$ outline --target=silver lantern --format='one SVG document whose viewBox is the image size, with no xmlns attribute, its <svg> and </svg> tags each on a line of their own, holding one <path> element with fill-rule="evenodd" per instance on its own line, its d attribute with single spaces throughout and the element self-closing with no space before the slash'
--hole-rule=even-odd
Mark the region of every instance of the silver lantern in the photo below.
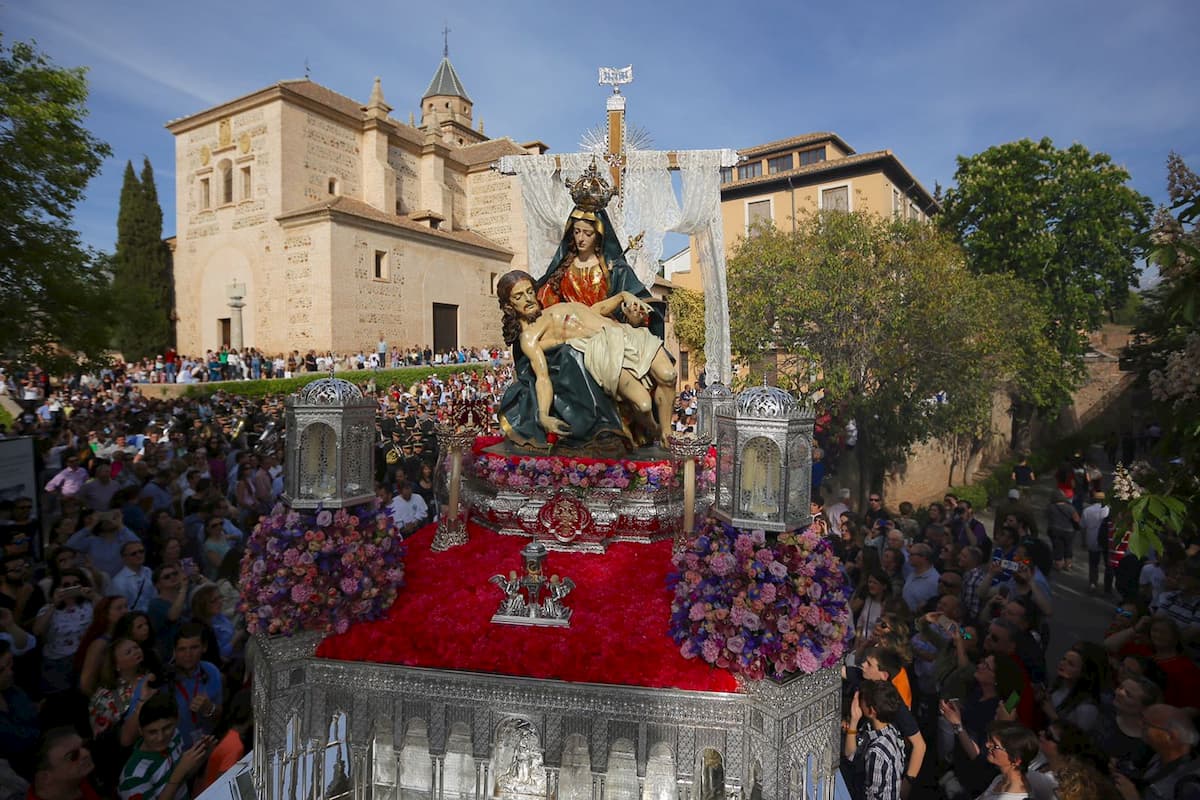
<svg viewBox="0 0 1200 800">
<path fill-rule="evenodd" d="M 376 402 L 363 396 L 357 385 L 331 375 L 306 385 L 286 400 L 286 446 L 284 502 L 294 509 L 339 508 L 353 506 L 372 500 L 374 496 L 373 464 L 373 442 Z"/>
<path fill-rule="evenodd" d="M 695 434 L 697 438 L 715 441 L 715 422 L 718 415 L 722 413 L 731 413 L 735 397 L 729 388 L 719 383 L 711 383 L 697 393 L 697 423 Z"/>
<path fill-rule="evenodd" d="M 717 488 L 714 514 L 735 527 L 780 532 L 806 526 L 812 520 L 809 507 L 812 464 L 811 444 L 814 426 L 812 405 L 803 405 L 784 390 L 763 384 L 746 390 L 737 395 L 733 404 L 717 411 L 715 420 L 717 456 Z"/>
</svg>

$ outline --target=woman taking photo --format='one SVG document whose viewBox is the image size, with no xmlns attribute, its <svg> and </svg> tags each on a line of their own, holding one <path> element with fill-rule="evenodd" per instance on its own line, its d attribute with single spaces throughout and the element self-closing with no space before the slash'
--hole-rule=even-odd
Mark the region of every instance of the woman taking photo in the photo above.
<svg viewBox="0 0 1200 800">
<path fill-rule="evenodd" d="M 82 571 L 73 568 L 61 571 L 51 586 L 50 602 L 39 610 L 32 626 L 33 632 L 43 644 L 42 657 L 42 689 L 47 694 L 71 689 L 77 684 L 73 661 L 84 634 L 92 622 L 94 595 Z"/>
<path fill-rule="evenodd" d="M 892 597 L 891 586 L 887 575 L 881 568 L 877 567 L 867 573 L 851 601 L 851 608 L 854 615 L 856 638 L 864 641 L 874 629 L 877 622 L 885 611 L 885 606 Z"/>
<path fill-rule="evenodd" d="M 996 766 L 987 759 L 988 727 L 995 719 L 1003 701 L 1022 688 L 1023 682 L 1021 669 L 1010 657 L 987 655 L 976 666 L 973 685 L 969 688 L 966 697 L 959 699 L 952 698 L 940 700 L 942 719 L 939 723 L 939 737 L 940 753 L 950 753 L 951 770 L 941 779 L 948 796 L 963 793 L 973 798 L 986 789 L 996 774 Z M 1034 753 L 1025 762 L 1031 761 L 1037 751 L 1036 738 L 1034 740 Z"/>
<path fill-rule="evenodd" d="M 1080 642 L 1065 653 L 1059 662 L 1054 688 L 1042 698 L 1042 710 L 1050 721 L 1062 719 L 1072 723 L 1085 732 L 1094 733 L 1099 719 L 1101 703 L 1100 694 L 1104 686 L 1108 684 L 1108 660 L 1101 646 L 1094 643 Z"/>
</svg>

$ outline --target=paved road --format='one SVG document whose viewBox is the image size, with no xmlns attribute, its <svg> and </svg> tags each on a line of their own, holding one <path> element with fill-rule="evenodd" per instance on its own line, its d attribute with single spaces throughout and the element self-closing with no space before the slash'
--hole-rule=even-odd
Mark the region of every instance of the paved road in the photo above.
<svg viewBox="0 0 1200 800">
<path fill-rule="evenodd" d="M 1050 622 L 1051 634 L 1047 652 L 1047 667 L 1049 676 L 1054 674 L 1058 660 L 1076 642 L 1086 640 L 1101 642 L 1113 614 L 1115 603 L 1113 599 L 1089 594 L 1087 578 L 1087 554 L 1078 540 L 1074 548 L 1074 570 L 1069 573 L 1056 573 L 1050 577 L 1053 590 L 1053 615 Z M 1024 494 L 1023 499 L 1035 509 L 1039 530 L 1045 531 L 1045 511 L 1055 487 L 1049 478 L 1040 480 Z M 989 511 L 978 515 L 988 530 L 992 531 L 993 517 Z"/>
</svg>

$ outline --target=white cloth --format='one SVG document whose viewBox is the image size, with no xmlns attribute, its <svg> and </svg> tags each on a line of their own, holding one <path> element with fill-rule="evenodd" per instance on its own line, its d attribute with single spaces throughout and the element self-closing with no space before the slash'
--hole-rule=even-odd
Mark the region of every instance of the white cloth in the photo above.
<svg viewBox="0 0 1200 800">
<path fill-rule="evenodd" d="M 647 329 L 621 325 L 604 327 L 591 336 L 568 340 L 567 344 L 584 355 L 584 365 L 587 370 L 607 394 L 616 397 L 622 369 L 629 369 L 638 380 L 645 376 L 655 355 L 663 343 Z"/>
</svg>

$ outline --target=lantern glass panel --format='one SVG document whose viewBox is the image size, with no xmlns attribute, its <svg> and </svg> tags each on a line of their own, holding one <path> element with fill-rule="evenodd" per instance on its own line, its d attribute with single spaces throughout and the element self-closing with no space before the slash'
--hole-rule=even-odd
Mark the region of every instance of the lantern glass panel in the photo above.
<svg viewBox="0 0 1200 800">
<path fill-rule="evenodd" d="M 723 426 L 718 428 L 718 441 L 717 445 L 719 464 L 717 471 L 719 482 L 717 500 L 717 507 L 727 511 L 733 511 L 734 450 L 733 432 L 731 428 Z"/>
<path fill-rule="evenodd" d="M 781 497 L 781 453 L 775 442 L 762 436 L 750 439 L 743 448 L 740 469 L 739 498 L 739 516 L 763 520 L 773 520 L 779 518 Z"/>
<path fill-rule="evenodd" d="M 793 437 L 789 444 L 788 467 L 788 516 L 791 517 L 808 512 L 808 498 L 810 494 L 811 472 L 804 469 L 807 459 L 807 446 L 802 436 L 797 435 Z"/>
<path fill-rule="evenodd" d="M 336 434 L 332 427 L 323 423 L 312 423 L 305 428 L 301 436 L 299 460 L 301 470 L 299 492 L 301 498 L 322 499 L 334 496 L 337 486 L 336 473 Z"/>
<path fill-rule="evenodd" d="M 361 422 L 350 426 L 346 431 L 346 440 L 342 453 L 343 487 L 342 491 L 345 496 L 352 497 L 362 493 L 367 490 L 363 482 L 364 470 L 363 450 L 366 433 L 366 428 Z"/>
</svg>

